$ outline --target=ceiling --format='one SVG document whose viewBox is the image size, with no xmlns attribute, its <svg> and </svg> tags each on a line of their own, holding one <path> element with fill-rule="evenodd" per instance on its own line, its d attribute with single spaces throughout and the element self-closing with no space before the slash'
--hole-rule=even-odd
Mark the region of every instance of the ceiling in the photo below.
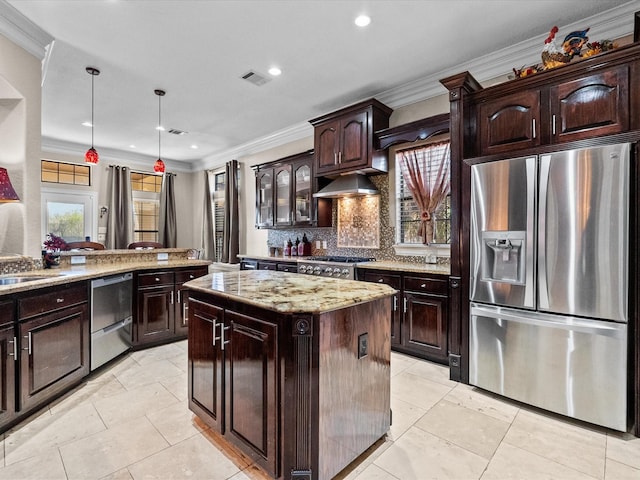
<svg viewBox="0 0 640 480">
<path fill-rule="evenodd" d="M 640 11 L 640 3 L 603 0 L 446 0 L 410 1 L 396 0 L 286 1 L 264 0 L 162 0 L 6 0 L 14 8 L 56 39 L 46 65 L 42 102 L 42 144 L 73 145 L 82 153 L 91 143 L 91 129 L 80 124 L 91 119 L 91 77 L 84 69 L 91 65 L 102 71 L 95 79 L 95 145 L 98 151 L 125 152 L 122 156 L 158 158 L 158 99 L 153 89 L 167 90 L 162 100 L 163 127 L 189 132 L 182 137 L 162 132 L 162 158 L 187 169 L 224 162 L 258 139 L 283 138 L 288 130 L 312 134 L 307 120 L 374 95 L 396 108 L 416 99 L 401 95 L 402 89 L 428 78 L 432 87 L 424 89 L 423 98 L 446 92 L 436 81 L 475 61 L 477 68 L 490 66 L 493 61 L 487 53 L 522 45 L 539 45 L 540 49 L 552 25 L 560 26 L 559 37 L 569 32 L 561 28 L 630 3 Z M 260 87 L 240 78 L 251 69 L 271 80 Z M 364 12 L 373 19 L 367 28 L 354 26 L 354 18 Z M 267 73 L 271 65 L 280 67 L 283 74 L 273 78 Z M 602 39 L 603 31 L 591 28 L 592 39 Z"/>
</svg>

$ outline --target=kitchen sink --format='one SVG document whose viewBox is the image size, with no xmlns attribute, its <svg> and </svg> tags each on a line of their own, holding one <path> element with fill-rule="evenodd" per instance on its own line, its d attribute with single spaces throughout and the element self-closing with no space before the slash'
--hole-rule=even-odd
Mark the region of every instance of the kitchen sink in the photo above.
<svg viewBox="0 0 640 480">
<path fill-rule="evenodd" d="M 0 286 L 5 285 L 10 285 L 14 284 L 34 281 L 46 279 L 52 277 L 46 276 L 11 276 L 7 277 L 0 277 Z"/>
</svg>

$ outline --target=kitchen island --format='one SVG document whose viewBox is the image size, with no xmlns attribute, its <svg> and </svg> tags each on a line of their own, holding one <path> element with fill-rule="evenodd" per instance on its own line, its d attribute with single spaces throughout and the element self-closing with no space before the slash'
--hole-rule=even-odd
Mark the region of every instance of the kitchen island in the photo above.
<svg viewBox="0 0 640 480">
<path fill-rule="evenodd" d="M 215 272 L 184 284 L 189 290 L 189 408 L 218 433 L 220 441 L 235 445 L 273 478 L 292 480 L 329 480 L 387 433 L 390 425 L 390 324 L 391 298 L 395 290 L 385 285 L 270 271 Z"/>
</svg>

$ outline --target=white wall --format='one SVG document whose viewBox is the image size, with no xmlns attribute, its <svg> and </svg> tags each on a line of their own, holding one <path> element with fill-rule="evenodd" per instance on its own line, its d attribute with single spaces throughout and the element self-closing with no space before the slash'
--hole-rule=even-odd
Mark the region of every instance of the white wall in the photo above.
<svg viewBox="0 0 640 480">
<path fill-rule="evenodd" d="M 0 110 L 4 111 L 0 119 L 0 145 L 16 145 L 12 149 L 0 147 L 0 167 L 7 168 L 14 188 L 21 199 L 20 203 L 0 204 L 0 252 L 21 254 L 39 257 L 42 239 L 40 237 L 40 180 L 41 95 L 40 83 L 41 79 L 41 63 L 37 58 L 4 37 L 0 35 L 0 74 L 2 87 L 0 93 Z M 5 100 L 8 94 L 14 100 Z"/>
</svg>

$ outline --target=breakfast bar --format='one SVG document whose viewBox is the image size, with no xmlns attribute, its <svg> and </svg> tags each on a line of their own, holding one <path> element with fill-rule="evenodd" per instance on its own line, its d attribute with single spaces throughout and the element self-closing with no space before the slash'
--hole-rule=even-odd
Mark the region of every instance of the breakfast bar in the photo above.
<svg viewBox="0 0 640 480">
<path fill-rule="evenodd" d="M 329 480 L 388 432 L 390 424 L 390 330 L 391 299 L 396 291 L 389 286 L 347 280 L 303 276 L 286 272 L 249 270 L 232 272 L 216 272 L 186 283 L 189 293 L 189 408 L 214 430 L 220 442 L 227 442 L 238 448 L 273 478 L 292 480 Z"/>
</svg>

